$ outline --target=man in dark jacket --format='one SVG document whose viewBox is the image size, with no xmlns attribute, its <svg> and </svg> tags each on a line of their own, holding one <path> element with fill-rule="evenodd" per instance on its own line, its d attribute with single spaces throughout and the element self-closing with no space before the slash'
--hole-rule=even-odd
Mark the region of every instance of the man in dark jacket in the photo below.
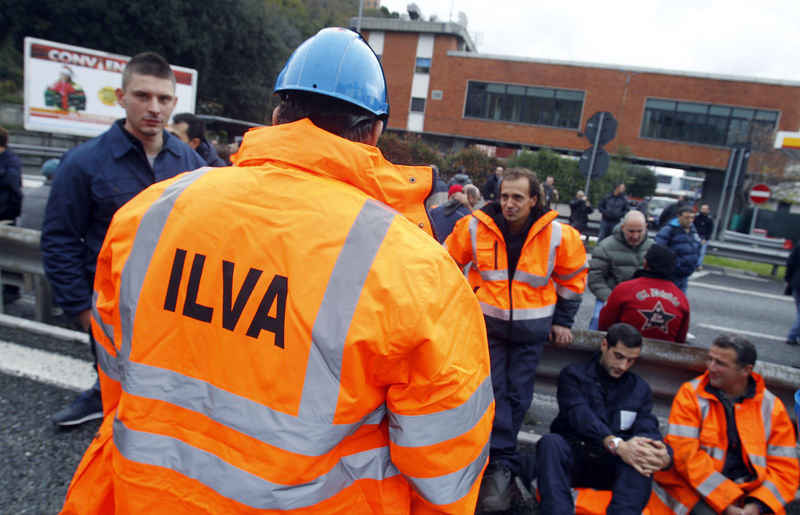
<svg viewBox="0 0 800 515">
<path fill-rule="evenodd" d="M 502 181 L 504 168 L 500 166 L 497 166 L 493 174 L 487 179 L 482 188 L 482 197 L 488 202 L 498 199 L 500 195 L 500 184 Z"/>
<path fill-rule="evenodd" d="M 703 204 L 695 218 L 694 223 L 697 232 L 701 239 L 701 243 L 700 254 L 697 265 L 698 269 L 702 268 L 704 257 L 708 246 L 708 242 L 711 238 L 713 230 L 714 224 L 713 218 L 710 215 L 710 208 L 708 204 Z"/>
<path fill-rule="evenodd" d="M 583 234 L 586 229 L 588 222 L 588 215 L 594 211 L 589 200 L 585 196 L 584 191 L 578 190 L 575 197 L 569 204 L 570 212 L 569 221 L 570 225 Z"/>
<path fill-rule="evenodd" d="M 551 433 L 540 438 L 537 449 L 537 479 L 540 496 L 539 513 L 557 515 L 576 512 L 576 508 L 585 504 L 579 491 L 574 499 L 570 487 L 586 487 L 612 491 L 612 499 L 605 513 L 620 514 L 641 513 L 650 498 L 653 473 L 670 465 L 671 455 L 660 434 L 658 420 L 652 412 L 652 398 L 650 386 L 640 376 L 628 371 L 640 354 L 643 337 L 629 324 L 619 323 L 610 327 L 601 344 L 600 352 L 587 362 L 568 365 L 559 374 L 557 386 L 559 413 L 551 425 Z"/>
<path fill-rule="evenodd" d="M 700 253 L 700 238 L 693 224 L 695 214 L 690 206 L 684 206 L 678 209 L 678 216 L 661 229 L 655 237 L 655 242 L 671 249 L 675 252 L 677 259 L 674 275 L 674 283 L 685 293 L 688 286 L 688 278 L 696 269 Z"/>
<path fill-rule="evenodd" d="M 795 243 L 787 261 L 785 274 L 786 292 L 791 294 L 794 298 L 797 310 L 797 316 L 787 336 L 786 343 L 792 345 L 797 345 L 800 340 L 800 240 Z"/>
<path fill-rule="evenodd" d="M 676 257 L 673 251 L 661 245 L 653 244 L 647 252 L 642 268 L 635 273 L 632 279 L 618 284 L 613 290 L 599 316 L 599 330 L 608 330 L 614 323 L 623 322 L 629 324 L 638 329 L 643 337 L 680 343 L 685 343 L 688 332 L 690 316 L 690 307 L 685 295 L 672 281 L 675 267 Z"/>
<path fill-rule="evenodd" d="M 461 185 L 455 184 L 449 188 L 449 197 L 447 202 L 431 210 L 430 215 L 431 221 L 435 229 L 437 238 L 439 243 L 443 243 L 447 237 L 452 231 L 455 224 L 460 218 L 469 214 L 480 199 L 480 195 L 479 191 L 475 185 L 469 184 L 463 189 Z"/>
<path fill-rule="evenodd" d="M 685 194 L 678 197 L 677 201 L 665 207 L 659 217 L 657 228 L 659 229 L 674 219 L 678 214 L 678 210 L 682 207 L 690 205 Z"/>
<path fill-rule="evenodd" d="M 600 230 L 598 236 L 598 242 L 610 235 L 612 230 L 629 210 L 629 206 L 625 191 L 626 188 L 624 183 L 619 183 L 614 190 L 603 197 L 598 207 L 602 215 Z"/>
<path fill-rule="evenodd" d="M 8 133 L 4 128 L 0 127 L 0 220 L 10 220 L 13 222 L 20 214 L 22 202 L 21 162 L 19 158 L 8 146 Z"/>
<path fill-rule="evenodd" d="M 227 162 L 220 157 L 214 146 L 209 143 L 206 137 L 206 129 L 205 122 L 200 118 L 190 113 L 178 113 L 173 118 L 173 124 L 168 127 L 169 131 L 191 147 L 197 154 L 207 162 L 209 166 L 218 167 L 230 166 Z"/>
</svg>

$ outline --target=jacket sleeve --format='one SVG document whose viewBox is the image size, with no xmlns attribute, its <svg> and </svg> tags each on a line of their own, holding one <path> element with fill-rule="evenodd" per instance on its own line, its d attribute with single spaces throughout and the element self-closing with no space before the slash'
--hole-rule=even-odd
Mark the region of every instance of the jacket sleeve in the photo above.
<svg viewBox="0 0 800 515">
<path fill-rule="evenodd" d="M 594 250 L 589 264 L 588 281 L 588 285 L 590 290 L 598 300 L 605 302 L 608 298 L 612 291 L 605 279 L 611 275 L 611 259 L 604 247 L 597 245 Z"/>
<path fill-rule="evenodd" d="M 771 418 L 771 433 L 767 435 L 766 450 L 766 467 L 767 471 L 765 480 L 758 488 L 748 493 L 747 497 L 755 497 L 767 505 L 775 513 L 783 513 L 783 506 L 793 500 L 800 481 L 800 471 L 796 449 L 796 442 L 794 428 L 783 404 L 780 399 L 775 398 Z"/>
<path fill-rule="evenodd" d="M 578 231 L 567 224 L 561 224 L 562 232 L 562 239 L 560 244 L 556 249 L 556 258 L 552 276 L 556 288 L 557 300 L 552 324 L 566 327 L 571 327 L 582 300 L 586 285 L 586 278 L 588 269 L 586 253 Z"/>
<path fill-rule="evenodd" d="M 686 308 L 684 313 L 685 315 L 682 320 L 678 330 L 675 337 L 675 342 L 680 343 L 685 343 L 687 337 L 690 321 L 690 312 L 687 300 Z M 685 304 L 681 304 L 682 309 Z"/>
<path fill-rule="evenodd" d="M 81 312 L 91 308 L 92 296 L 92 285 L 87 274 L 84 256 L 85 248 L 84 239 L 87 233 L 90 215 L 90 186 L 88 174 L 72 159 L 67 155 L 60 165 L 54 178 L 44 216 L 41 238 L 41 249 L 44 268 L 52 289 L 54 302 L 70 317 L 75 317 Z"/>
<path fill-rule="evenodd" d="M 469 223 L 473 216 L 464 216 L 456 222 L 453 230 L 444 242 L 444 246 L 459 267 L 464 267 L 473 260 L 472 247 L 469 230 Z"/>
<path fill-rule="evenodd" d="M 392 461 L 413 486 L 412 513 L 465 513 L 474 511 L 483 470 L 488 461 L 489 439 L 494 413 L 494 407 L 486 331 L 479 305 L 464 277 L 443 253 L 434 280 L 425 279 L 417 291 L 424 291 L 429 299 L 418 309 L 421 316 L 416 325 L 414 343 L 406 354 L 387 364 L 389 374 L 396 378 L 387 391 L 386 404 L 388 410 L 390 446 Z"/>
<path fill-rule="evenodd" d="M 579 377 L 571 367 L 566 367 L 559 375 L 557 385 L 557 400 L 560 414 L 565 414 L 569 421 L 571 430 L 586 440 L 602 446 L 602 440 L 612 433 L 611 429 L 602 421 L 592 409 L 585 395 L 583 385 Z"/>
<path fill-rule="evenodd" d="M 660 229 L 656 235 L 654 239 L 655 243 L 668 247 L 670 246 L 671 240 L 671 233 L 672 229 L 670 225 L 666 225 Z"/>
<path fill-rule="evenodd" d="M 609 196 L 610 195 L 603 196 L 598 206 L 598 210 L 601 214 L 605 215 L 606 213 L 606 208 Z"/>
<path fill-rule="evenodd" d="M 674 450 L 674 469 L 689 486 L 702 494 L 707 493 L 704 497 L 709 504 L 717 513 L 721 513 L 726 507 L 743 495 L 744 492 L 739 485 L 728 479 L 720 472 L 716 471 L 713 460 L 706 451 L 700 448 L 700 436 L 702 421 L 702 415 L 691 383 L 684 383 L 675 397 L 670 411 L 668 433 L 665 440 Z"/>
<path fill-rule="evenodd" d="M 624 293 L 620 287 L 625 283 L 621 283 L 611 293 L 608 297 L 606 303 L 601 310 L 599 317 L 599 322 L 598 329 L 602 331 L 606 330 L 612 325 L 620 320 L 622 305 L 625 298 Z"/>
</svg>

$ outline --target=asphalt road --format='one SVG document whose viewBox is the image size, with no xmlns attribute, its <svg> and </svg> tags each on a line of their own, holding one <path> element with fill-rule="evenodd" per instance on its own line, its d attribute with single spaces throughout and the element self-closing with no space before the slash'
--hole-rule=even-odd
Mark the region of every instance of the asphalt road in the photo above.
<svg viewBox="0 0 800 515">
<path fill-rule="evenodd" d="M 99 425 L 99 421 L 92 421 L 72 430 L 55 429 L 48 417 L 72 401 L 82 387 L 91 383 L 91 374 L 85 374 L 92 360 L 86 344 L 9 328 L 0 323 L 0 343 L 11 342 L 2 347 L 3 358 L 0 362 L 0 427 L 0 447 L 4 450 L 0 465 L 0 514 L 54 514 L 60 509 L 71 477 L 85 449 Z M 750 337 L 757 347 L 760 359 L 800 367 L 800 348 L 784 344 L 785 335 L 796 316 L 792 299 L 782 295 L 783 283 L 710 269 L 694 275 L 690 283 L 688 294 L 692 309 L 691 333 L 695 335 L 692 344 L 707 347 L 716 335 L 728 331 L 738 331 Z M 28 371 L 23 378 L 9 371 L 7 365 L 16 348 L 44 352 L 35 356 L 54 356 L 82 366 L 82 370 L 68 378 L 65 371 L 68 367 L 57 361 L 39 376 Z M 555 414 L 556 407 L 548 391 L 539 391 L 534 401 L 535 421 L 523 428 L 527 433 L 543 434 Z M 8 314 L 32 319 L 33 301 L 29 293 L 9 307 Z M 587 292 L 576 320 L 576 327 L 587 328 L 595 298 Z M 531 503 L 517 494 L 515 507 L 509 512 L 519 515 L 537 513 Z M 788 514 L 800 515 L 800 507 L 796 501 L 789 507 Z M 523 445 L 523 452 L 533 452 L 533 445 Z M 62 317 L 57 323 L 68 324 Z"/>
</svg>

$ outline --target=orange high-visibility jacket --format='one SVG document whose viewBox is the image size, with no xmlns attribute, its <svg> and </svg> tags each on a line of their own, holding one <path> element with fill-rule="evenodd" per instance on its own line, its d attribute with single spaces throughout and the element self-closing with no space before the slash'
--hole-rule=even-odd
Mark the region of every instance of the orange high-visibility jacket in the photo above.
<svg viewBox="0 0 800 515">
<path fill-rule="evenodd" d="M 63 513 L 308 513 L 472 513 L 486 460 L 494 408 L 486 336 L 480 309 L 465 279 L 441 245 L 417 226 L 428 223 L 422 202 L 433 187 L 430 168 L 393 166 L 376 148 L 342 139 L 305 121 L 249 131 L 232 167 L 198 170 L 152 186 L 116 213 L 98 260 L 93 315 L 105 418 L 71 483 Z M 413 223 L 390 205 L 416 219 Z"/>
<path fill-rule="evenodd" d="M 756 386 L 754 397 L 737 404 L 735 409 L 736 425 L 742 445 L 743 458 L 756 477 L 752 482 L 739 484 L 722 475 L 728 444 L 724 406 L 713 394 L 706 391 L 708 372 L 683 384 L 674 399 L 669 417 L 669 429 L 665 441 L 674 449 L 674 466 L 655 475 L 654 491 L 660 500 L 658 510 L 650 503 L 654 513 L 688 513 L 702 496 L 711 507 L 720 513 L 733 502 L 744 496 L 757 498 L 766 504 L 776 514 L 785 514 L 784 505 L 793 500 L 800 480 L 794 429 L 782 402 L 767 389 L 760 375 L 752 373 Z"/>
<path fill-rule="evenodd" d="M 557 211 L 547 211 L 534 222 L 524 243 L 512 282 L 509 277 L 506 245 L 497 221 L 502 215 L 498 202 L 493 202 L 458 221 L 444 245 L 458 265 L 462 267 L 469 265 L 468 279 L 479 301 L 485 318 L 489 336 L 516 341 L 547 340 L 552 323 L 571 328 L 574 316 L 579 307 L 586 284 L 587 258 L 579 233 L 572 227 L 555 221 Z"/>
</svg>

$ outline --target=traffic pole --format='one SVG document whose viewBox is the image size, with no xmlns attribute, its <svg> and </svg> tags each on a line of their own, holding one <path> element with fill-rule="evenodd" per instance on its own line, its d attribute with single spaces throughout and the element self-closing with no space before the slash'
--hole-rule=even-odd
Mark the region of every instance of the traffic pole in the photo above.
<svg viewBox="0 0 800 515">
<path fill-rule="evenodd" d="M 602 130 L 605 116 L 605 112 L 601 112 L 597 131 L 593 145 L 593 149 L 590 161 L 589 170 L 587 174 L 586 182 L 584 190 L 584 193 L 587 199 L 588 198 L 589 192 L 589 188 L 592 175 L 593 174 L 597 151 L 599 144 L 600 137 Z"/>
</svg>

